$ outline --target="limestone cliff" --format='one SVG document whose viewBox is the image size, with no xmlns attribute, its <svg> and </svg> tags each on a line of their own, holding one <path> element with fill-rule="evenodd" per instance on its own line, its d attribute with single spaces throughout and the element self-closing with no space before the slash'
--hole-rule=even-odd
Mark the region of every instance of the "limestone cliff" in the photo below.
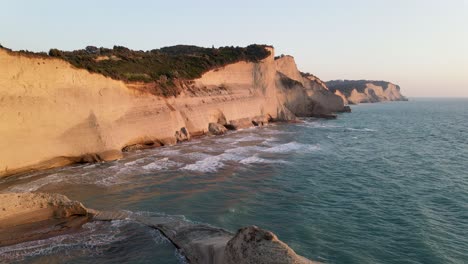
<svg viewBox="0 0 468 264">
<path fill-rule="evenodd" d="M 113 79 L 75 67 L 62 59 L 43 56 L 31 56 L 0 49 L 0 155 L 0 177 L 33 169 L 43 169 L 75 163 L 119 159 L 122 151 L 171 144 L 207 133 L 210 123 L 217 123 L 233 128 L 262 124 L 271 120 L 284 120 L 293 119 L 297 116 L 312 116 L 317 113 L 322 114 L 341 110 L 343 106 L 341 98 L 328 91 L 321 82 L 308 77 L 302 77 L 292 58 L 275 60 L 273 48 L 268 48 L 271 52 L 270 56 L 258 62 L 238 62 L 206 72 L 201 78 L 189 82 L 178 96 L 165 97 L 151 92 L 144 83 L 129 83 Z M 283 80 L 299 81 L 291 87 Z"/>
<path fill-rule="evenodd" d="M 279 93 L 285 105 L 298 116 L 318 116 L 335 112 L 341 112 L 345 111 L 342 98 L 329 91 L 325 84 L 318 77 L 308 74 L 304 74 L 299 71 L 292 56 L 282 56 L 275 59 L 277 73 L 276 80 Z"/>
<path fill-rule="evenodd" d="M 400 88 L 399 86 L 389 82 L 381 81 L 355 80 L 357 81 L 345 80 L 337 80 L 335 81 L 330 81 L 326 83 L 330 90 L 340 97 L 342 97 L 345 102 L 350 104 L 369 103 L 379 102 L 386 101 L 406 101 L 407 99 L 400 92 Z"/>
</svg>

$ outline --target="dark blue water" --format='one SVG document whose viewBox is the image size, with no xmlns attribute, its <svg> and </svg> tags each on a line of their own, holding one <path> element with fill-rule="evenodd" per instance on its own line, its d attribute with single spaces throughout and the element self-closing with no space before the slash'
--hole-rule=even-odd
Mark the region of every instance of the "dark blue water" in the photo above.
<svg viewBox="0 0 468 264">
<path fill-rule="evenodd" d="M 468 99 L 414 99 L 409 102 L 402 102 L 358 105 L 353 107 L 353 113 L 340 115 L 337 120 L 321 120 L 307 119 L 301 124 L 276 125 L 263 128 L 245 130 L 218 137 L 209 137 L 176 146 L 132 153 L 122 161 L 93 165 L 84 165 L 25 175 L 0 182 L 0 191 L 44 191 L 59 192 L 81 201 L 88 207 L 109 210 L 127 210 L 141 214 L 161 213 L 171 215 L 183 215 L 187 220 L 207 223 L 234 231 L 243 226 L 254 224 L 273 231 L 299 254 L 327 263 L 468 263 Z M 110 223 L 94 223 L 86 225 L 84 233 L 17 245 L 0 249 L 6 261 L 25 261 L 37 263 L 56 262 L 183 263 L 182 259 L 170 244 L 156 232 L 132 222 L 114 221 Z"/>
</svg>

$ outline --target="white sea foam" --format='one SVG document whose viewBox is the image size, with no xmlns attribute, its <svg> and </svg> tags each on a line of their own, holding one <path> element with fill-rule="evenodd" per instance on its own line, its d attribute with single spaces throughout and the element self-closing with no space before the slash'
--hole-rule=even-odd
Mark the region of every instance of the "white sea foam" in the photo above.
<svg viewBox="0 0 468 264">
<path fill-rule="evenodd" d="M 260 141 L 264 141 L 265 139 L 265 138 L 255 135 L 249 135 L 247 136 L 242 137 L 234 140 L 236 141 L 234 142 L 243 142 Z"/>
<path fill-rule="evenodd" d="M 267 143 L 272 142 L 279 141 L 279 139 L 274 137 L 269 137 L 271 138 L 268 138 L 264 141 Z"/>
<path fill-rule="evenodd" d="M 189 153 L 183 154 L 183 156 L 189 159 L 196 160 L 204 159 L 213 156 L 211 155 L 199 152 L 191 152 Z"/>
<path fill-rule="evenodd" d="M 337 125 L 333 124 L 320 122 L 316 121 L 306 121 L 303 123 L 297 125 L 299 126 L 311 128 L 321 128 L 326 129 L 341 128 L 342 126 Z"/>
<path fill-rule="evenodd" d="M 168 169 L 172 167 L 180 166 L 181 164 L 177 162 L 170 160 L 168 159 L 170 158 L 164 158 L 162 159 L 161 159 L 143 166 L 142 167 L 143 169 L 148 170 L 164 170 Z"/>
<path fill-rule="evenodd" d="M 107 248 L 106 245 L 126 239 L 127 237 L 121 234 L 121 228 L 128 223 L 128 221 L 122 220 L 113 220 L 110 224 L 105 222 L 93 222 L 83 225 L 83 232 L 75 233 L 77 234 L 56 236 L 51 238 L 27 242 L 4 247 L 0 247 L 0 254 L 2 257 L 2 261 L 11 262 L 22 261 L 29 257 L 49 255 L 57 255 L 65 253 L 69 250 L 79 250 L 88 255 L 94 255 L 102 253 Z"/>
<path fill-rule="evenodd" d="M 124 163 L 125 166 L 136 166 L 134 165 L 140 164 L 144 162 L 144 159 L 139 159 L 129 162 Z"/>
<path fill-rule="evenodd" d="M 217 143 L 231 143 L 235 140 L 231 137 L 219 137 L 221 138 L 216 138 L 214 141 Z"/>
<path fill-rule="evenodd" d="M 229 149 L 224 152 L 238 155 L 243 155 L 255 152 L 257 152 L 261 151 L 265 149 L 264 147 L 256 146 L 245 146 L 241 147 L 238 147 Z"/>
<path fill-rule="evenodd" d="M 189 164 L 181 168 L 183 170 L 195 171 L 204 172 L 214 172 L 218 170 L 216 169 L 223 167 L 224 165 L 221 160 L 222 159 L 218 156 L 210 156 L 208 157 L 203 159 L 196 162 L 192 164 Z"/>
<path fill-rule="evenodd" d="M 317 145 L 304 144 L 293 141 L 288 143 L 282 144 L 263 150 L 263 151 L 273 153 L 281 153 L 300 152 L 310 152 L 315 151 L 320 149 L 321 148 Z"/>
<path fill-rule="evenodd" d="M 249 157 L 241 160 L 240 163 L 243 164 L 266 164 L 283 163 L 287 163 L 286 161 L 280 160 L 270 160 L 261 158 L 256 155 Z"/>
<path fill-rule="evenodd" d="M 178 149 L 164 149 L 166 150 L 162 150 L 158 152 L 156 152 L 157 155 L 164 156 L 173 156 L 180 155 L 180 150 Z"/>
<path fill-rule="evenodd" d="M 159 230 L 153 229 L 151 229 L 148 231 L 156 245 L 162 245 L 160 244 L 170 243 L 170 241 L 163 235 L 162 234 Z"/>
<path fill-rule="evenodd" d="M 123 179 L 122 180 L 122 175 L 128 175 L 128 174 L 131 170 L 126 168 L 122 168 L 117 174 L 113 174 L 101 175 L 99 180 L 95 180 L 95 184 L 98 185 L 106 187 L 110 187 L 110 186 L 122 184 L 127 183 L 127 181 Z M 82 183 L 92 182 L 93 178 L 88 181 L 83 181 Z"/>
<path fill-rule="evenodd" d="M 9 191 L 16 192 L 31 192 L 36 191 L 42 187 L 51 183 L 51 182 L 55 183 L 62 182 L 64 177 L 66 177 L 64 175 L 56 174 L 52 174 L 45 177 L 23 184 L 13 186 L 9 188 Z"/>
<path fill-rule="evenodd" d="M 367 128 L 346 128 L 346 130 L 353 131 L 369 132 L 375 132 L 378 130 Z"/>
<path fill-rule="evenodd" d="M 240 147 L 238 148 L 228 150 L 224 153 L 214 156 L 209 155 L 202 159 L 197 161 L 193 164 L 189 164 L 181 168 L 182 170 L 186 170 L 204 172 L 215 172 L 220 168 L 225 166 L 224 161 L 239 161 L 246 157 L 235 152 L 230 151 L 235 150 L 244 149 L 248 147 Z"/>
<path fill-rule="evenodd" d="M 217 150 L 217 149 L 214 148 L 210 146 L 202 145 L 195 145 L 191 146 L 191 149 L 203 152 L 213 152 Z"/>
<path fill-rule="evenodd" d="M 294 132 L 283 131 L 279 130 L 269 129 L 267 130 L 265 130 L 261 132 L 261 134 L 272 135 L 281 135 L 290 134 L 294 134 Z"/>
</svg>

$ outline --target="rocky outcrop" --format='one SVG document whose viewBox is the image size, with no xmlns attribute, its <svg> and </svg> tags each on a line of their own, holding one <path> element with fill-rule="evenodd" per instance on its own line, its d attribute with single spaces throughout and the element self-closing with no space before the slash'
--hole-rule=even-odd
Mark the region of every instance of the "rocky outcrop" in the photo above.
<svg viewBox="0 0 468 264">
<path fill-rule="evenodd" d="M 337 80 L 335 81 L 330 81 L 326 83 L 330 90 L 342 98 L 348 104 L 371 103 L 387 101 L 407 101 L 407 98 L 402 95 L 400 91 L 400 87 L 392 83 L 383 81 L 377 81 L 359 80 L 355 81 L 347 80 Z"/>
<path fill-rule="evenodd" d="M 254 226 L 250 226 L 239 229 L 235 236 L 228 241 L 224 251 L 226 264 L 281 264 L 285 263 L 308 264 L 312 264 L 313 262 L 303 257 L 298 255 L 288 246 L 277 238 L 277 236 L 271 232 Z"/>
<path fill-rule="evenodd" d="M 297 116 L 321 116 L 344 110 L 341 97 L 332 94 L 319 79 L 310 75 L 302 77 L 291 56 L 275 60 L 273 48 L 266 48 L 270 50 L 270 56 L 258 62 L 238 62 L 206 72 L 198 79 L 179 83 L 181 92 L 177 97 L 164 97 L 152 92 L 147 83 L 128 83 L 108 78 L 102 75 L 75 68 L 67 62 L 58 58 L 23 55 L 0 48 L 0 143 L 0 177 L 30 170 L 52 168 L 78 162 L 99 162 L 122 158 L 121 152 L 173 144 L 209 133 L 209 123 L 217 123 L 236 129 L 265 124 L 269 121 L 282 121 L 295 120 Z"/>
<path fill-rule="evenodd" d="M 335 95 L 336 95 L 342 98 L 344 104 L 347 105 L 349 104 L 347 97 L 339 90 L 335 90 Z"/>
<path fill-rule="evenodd" d="M 89 210 L 93 215 L 93 220 L 98 221 L 105 221 L 117 219 L 131 219 L 147 226 L 157 229 L 172 242 L 187 259 L 189 263 L 198 264 L 269 264 L 273 263 L 284 264 L 308 264 L 317 263 L 298 255 L 286 244 L 278 239 L 274 233 L 255 226 L 244 227 L 233 233 L 223 229 L 204 224 L 188 222 L 182 219 L 171 217 L 163 217 L 159 216 L 155 217 L 134 216 L 126 212 L 104 212 Z"/>
<path fill-rule="evenodd" d="M 180 130 L 175 132 L 175 136 L 176 142 L 181 142 L 190 140 L 190 134 L 186 128 L 184 127 L 183 126 Z"/>
<path fill-rule="evenodd" d="M 69 200 L 67 197 L 59 194 L 35 193 L 5 193 L 0 195 L 0 246 L 18 243 L 32 240 L 41 239 L 74 231 L 80 228 L 82 224 L 86 223 L 89 219 L 88 211 L 81 203 Z"/>
<path fill-rule="evenodd" d="M 297 68 L 296 64 L 292 56 L 282 56 L 275 59 L 277 73 L 277 85 L 279 88 L 279 94 L 283 97 L 284 105 L 296 115 L 305 117 L 310 116 L 315 116 L 319 117 L 323 116 L 327 116 L 335 112 L 344 112 L 344 103 L 342 98 L 329 91 L 325 84 L 320 79 L 313 75 L 301 73 Z"/>
<path fill-rule="evenodd" d="M 152 228 L 158 229 L 174 244 L 190 263 L 199 264 L 217 264 L 221 263 L 232 264 L 268 263 L 297 264 L 313 262 L 296 254 L 292 249 L 278 239 L 272 232 L 253 226 L 242 228 L 235 234 L 223 229 L 203 224 L 192 223 L 175 217 L 166 216 L 150 217 L 138 215 L 133 215 L 127 211 L 121 212 L 102 212 L 86 208 L 79 202 L 71 201 L 65 196 L 57 194 L 35 193 L 9 193 L 0 195 L 0 246 L 45 238 L 77 230 L 85 223 L 89 221 L 107 221 L 120 219 L 133 220 Z"/>
<path fill-rule="evenodd" d="M 270 116 L 259 116 L 252 118 L 252 120 L 251 121 L 254 126 L 264 126 L 268 124 L 270 122 L 271 118 Z"/>
<path fill-rule="evenodd" d="M 221 135 L 225 133 L 226 133 L 227 130 L 224 125 L 217 123 L 209 123 L 208 129 L 211 134 L 216 135 Z"/>
</svg>

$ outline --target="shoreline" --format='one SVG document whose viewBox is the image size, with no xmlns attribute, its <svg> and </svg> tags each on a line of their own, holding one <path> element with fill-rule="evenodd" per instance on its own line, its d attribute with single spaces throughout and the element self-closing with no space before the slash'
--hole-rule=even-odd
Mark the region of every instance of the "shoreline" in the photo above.
<svg viewBox="0 0 468 264">
<path fill-rule="evenodd" d="M 123 151 L 114 150 L 98 153 L 89 153 L 83 156 L 71 157 L 60 156 L 32 165 L 22 168 L 9 171 L 1 176 L 0 179 L 5 179 L 25 174 L 70 166 L 78 164 L 91 164 L 119 160 L 125 157 L 125 153 L 139 150 L 150 149 L 154 149 L 162 147 L 168 147 L 183 143 L 184 142 L 190 142 L 192 139 L 203 138 L 207 136 L 218 136 L 223 135 L 228 131 L 236 131 L 248 128 L 261 127 L 276 123 L 287 124 L 302 123 L 298 118 L 294 120 L 282 121 L 271 121 L 259 123 L 246 126 L 245 124 L 236 128 L 226 129 L 223 133 L 219 134 L 211 132 L 191 136 L 187 139 L 170 144 L 150 144 L 146 141 L 123 147 Z M 327 120 L 328 119 L 334 119 L 337 117 L 331 118 L 323 116 L 324 117 L 311 117 L 314 118 Z M 138 146 L 130 149 L 133 146 Z M 347 112 L 342 112 L 341 114 Z"/>
</svg>

